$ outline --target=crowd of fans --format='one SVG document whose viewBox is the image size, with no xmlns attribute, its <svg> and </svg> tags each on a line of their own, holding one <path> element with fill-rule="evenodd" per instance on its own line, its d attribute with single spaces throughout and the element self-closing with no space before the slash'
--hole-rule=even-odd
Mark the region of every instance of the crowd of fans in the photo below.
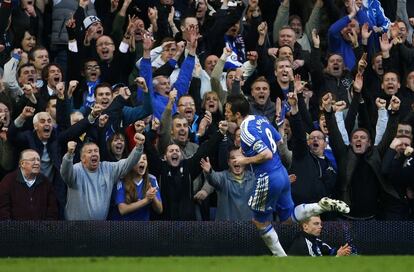
<svg viewBox="0 0 414 272">
<path fill-rule="evenodd" d="M 237 164 L 240 153 L 240 129 L 227 117 L 232 112 L 226 98 L 244 95 L 249 101 L 251 114 L 265 116 L 278 129 L 284 140 L 277 148 L 291 179 L 294 204 L 318 202 L 322 197 L 334 197 L 345 201 L 352 211 L 340 218 L 347 220 L 412 220 L 414 213 L 414 155 L 412 147 L 414 118 L 414 2 L 407 0 L 389 1 L 367 0 L 245 0 L 241 1 L 180 0 L 0 0 L 0 220 L 249 220 L 253 215 L 247 204 L 256 181 L 249 165 Z M 338 214 L 329 214 L 326 219 L 336 219 Z"/>
</svg>

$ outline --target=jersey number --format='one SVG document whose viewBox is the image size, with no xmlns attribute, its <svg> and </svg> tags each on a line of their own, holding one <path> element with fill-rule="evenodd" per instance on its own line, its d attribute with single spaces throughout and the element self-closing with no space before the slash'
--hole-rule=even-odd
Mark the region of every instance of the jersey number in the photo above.
<svg viewBox="0 0 414 272">
<path fill-rule="evenodd" d="M 268 128 L 266 128 L 265 131 L 266 134 L 270 143 L 271 147 L 272 153 L 276 153 L 277 149 L 277 145 L 273 138 L 273 136 L 271 130 Z"/>
</svg>

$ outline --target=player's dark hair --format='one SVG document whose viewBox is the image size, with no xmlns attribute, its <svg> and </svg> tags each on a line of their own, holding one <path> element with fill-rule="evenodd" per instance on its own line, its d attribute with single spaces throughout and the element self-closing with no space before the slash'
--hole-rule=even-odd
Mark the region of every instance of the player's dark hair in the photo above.
<svg viewBox="0 0 414 272">
<path fill-rule="evenodd" d="M 227 97 L 227 102 L 230 106 L 230 109 L 234 115 L 235 114 L 238 112 L 240 113 L 242 117 L 243 117 L 247 116 L 250 112 L 250 105 L 247 99 L 242 95 L 231 95 Z"/>
</svg>

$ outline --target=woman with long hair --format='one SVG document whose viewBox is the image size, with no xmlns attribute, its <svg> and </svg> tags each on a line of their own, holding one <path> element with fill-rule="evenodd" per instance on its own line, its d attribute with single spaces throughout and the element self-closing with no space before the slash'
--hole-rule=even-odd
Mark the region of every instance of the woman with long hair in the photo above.
<svg viewBox="0 0 414 272">
<path fill-rule="evenodd" d="M 163 209 L 159 189 L 156 178 L 148 173 L 148 163 L 146 154 L 142 154 L 140 159 L 130 172 L 125 176 L 124 180 L 118 182 L 115 193 L 115 204 L 117 207 L 115 214 L 113 217 L 114 220 L 124 220 L 147 221 L 150 219 L 151 208 L 156 213 L 161 214 Z"/>
<path fill-rule="evenodd" d="M 106 142 L 102 142 L 100 145 L 101 153 L 102 151 L 101 155 L 105 161 L 109 161 L 114 162 L 127 158 L 128 153 L 127 146 L 127 140 L 125 134 L 121 131 L 117 131 L 110 136 Z"/>
<path fill-rule="evenodd" d="M 198 123 L 198 136 L 200 144 L 208 139 L 208 135 L 210 135 L 212 131 L 216 131 L 218 128 L 218 124 L 223 118 L 223 107 L 220 101 L 217 93 L 212 91 L 204 93 L 201 104 L 201 108 L 202 112 L 199 113 L 199 117 L 197 121 Z M 208 115 L 208 121 L 202 119 Z"/>
<path fill-rule="evenodd" d="M 30 29 L 26 29 L 26 30 L 16 33 L 14 37 L 14 43 L 13 41 L 14 48 L 21 48 L 24 52 L 29 53 L 37 44 L 37 39 L 35 33 Z"/>
</svg>

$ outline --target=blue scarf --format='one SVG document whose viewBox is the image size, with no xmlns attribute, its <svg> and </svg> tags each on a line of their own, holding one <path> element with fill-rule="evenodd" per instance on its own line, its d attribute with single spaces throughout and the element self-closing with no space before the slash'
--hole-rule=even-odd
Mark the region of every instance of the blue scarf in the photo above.
<svg viewBox="0 0 414 272">
<path fill-rule="evenodd" d="M 231 56 L 227 58 L 224 68 L 225 70 L 233 68 L 237 68 L 241 66 L 246 60 L 245 53 L 245 46 L 243 38 L 240 34 L 234 38 L 227 35 L 224 36 L 224 40 L 226 45 L 227 46 L 232 50 L 232 54 Z"/>
<path fill-rule="evenodd" d="M 95 99 L 94 94 L 96 86 L 100 83 L 100 81 L 99 79 L 94 82 L 90 81 L 86 81 L 87 86 L 89 91 L 85 92 L 83 102 L 83 106 L 88 107 L 92 107 L 95 101 Z"/>
</svg>

